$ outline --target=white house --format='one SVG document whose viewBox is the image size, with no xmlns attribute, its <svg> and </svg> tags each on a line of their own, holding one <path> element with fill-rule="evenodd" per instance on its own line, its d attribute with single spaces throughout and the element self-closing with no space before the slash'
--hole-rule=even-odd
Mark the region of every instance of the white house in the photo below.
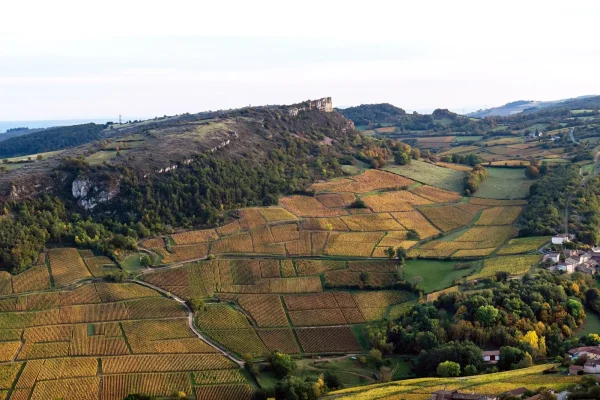
<svg viewBox="0 0 600 400">
<path fill-rule="evenodd" d="M 560 234 L 552 237 L 552 244 L 562 245 L 567 242 L 570 242 L 570 236 L 567 234 Z"/>
<path fill-rule="evenodd" d="M 595 359 L 593 360 L 589 360 L 585 362 L 583 370 L 585 372 L 583 373 L 594 374 L 600 373 L 600 360 Z"/>
<path fill-rule="evenodd" d="M 543 258 L 543 262 L 550 262 L 551 264 L 555 264 L 559 262 L 560 260 L 560 253 L 547 253 L 549 254 L 545 254 Z"/>
<path fill-rule="evenodd" d="M 576 265 L 572 263 L 563 262 L 556 265 L 556 270 L 568 273 L 572 273 L 575 271 L 575 267 Z"/>
<path fill-rule="evenodd" d="M 587 356 L 588 360 L 595 359 L 600 359 L 600 346 L 586 346 L 582 347 L 574 348 L 568 351 L 569 356 L 573 360 L 575 360 L 582 356 Z"/>
<path fill-rule="evenodd" d="M 483 351 L 482 353 L 483 357 L 483 361 L 491 364 L 495 364 L 499 361 L 500 357 L 500 351 L 498 350 L 494 350 L 492 351 Z"/>
</svg>

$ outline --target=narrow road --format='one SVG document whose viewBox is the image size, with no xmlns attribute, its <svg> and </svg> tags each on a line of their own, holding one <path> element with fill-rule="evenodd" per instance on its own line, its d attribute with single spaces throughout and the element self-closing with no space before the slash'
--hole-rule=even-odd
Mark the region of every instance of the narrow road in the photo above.
<svg viewBox="0 0 600 400">
<path fill-rule="evenodd" d="M 208 345 L 216 350 L 223 355 L 228 358 L 235 363 L 241 368 L 244 368 L 245 362 L 236 358 L 229 352 L 216 345 L 203 336 L 201 332 L 197 330 L 194 324 L 194 313 L 184 300 L 175 295 L 149 283 L 133 279 L 126 281 L 136 283 L 154 290 L 160 292 L 166 296 L 171 298 L 183 305 L 186 309 L 188 314 L 188 323 L 190 328 L 196 335 L 200 339 Z"/>
<path fill-rule="evenodd" d="M 569 136 L 572 142 L 576 145 L 577 145 L 580 143 L 575 139 L 574 134 L 574 129 L 572 126 L 569 131 Z"/>
</svg>

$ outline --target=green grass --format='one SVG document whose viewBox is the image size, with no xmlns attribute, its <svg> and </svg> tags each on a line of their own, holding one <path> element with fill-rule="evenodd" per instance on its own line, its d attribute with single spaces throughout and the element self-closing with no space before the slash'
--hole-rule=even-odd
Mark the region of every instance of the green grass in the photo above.
<svg viewBox="0 0 600 400">
<path fill-rule="evenodd" d="M 134 253 L 134 254 L 127 256 L 124 260 L 120 262 L 121 267 L 125 270 L 129 272 L 136 272 L 142 269 L 143 268 L 140 264 L 140 260 L 142 255 L 144 254 L 140 253 Z"/>
<path fill-rule="evenodd" d="M 527 197 L 531 184 L 536 182 L 525 177 L 523 168 L 485 168 L 488 173 L 488 177 L 481 185 L 475 194 L 476 197 L 500 199 L 521 199 Z"/>
<path fill-rule="evenodd" d="M 110 161 L 117 158 L 117 151 L 107 150 L 101 150 L 87 157 L 86 156 L 86 161 L 91 165 L 101 165 L 102 163 Z M 126 153 L 127 155 L 128 150 L 122 150 L 118 152 L 122 158 Z"/>
<path fill-rule="evenodd" d="M 444 289 L 451 286 L 453 281 L 471 273 L 476 267 L 472 269 L 456 270 L 454 268 L 455 261 L 431 260 L 408 260 L 404 268 L 405 279 L 409 281 L 413 276 L 421 276 L 424 280 L 419 286 L 427 293 Z M 474 266 L 479 263 L 474 262 Z"/>
<path fill-rule="evenodd" d="M 463 181 L 466 174 L 465 172 L 437 166 L 436 165 L 417 160 L 413 160 L 410 164 L 401 166 L 399 165 L 390 165 L 384 168 L 385 170 L 414 180 L 422 183 L 457 192 L 462 192 L 464 187 Z"/>
<path fill-rule="evenodd" d="M 595 110 L 589 110 L 581 109 L 579 110 L 570 110 L 573 115 L 574 113 L 574 115 L 586 113 L 592 112 Z"/>
<path fill-rule="evenodd" d="M 466 142 L 479 141 L 484 136 L 456 136 L 453 141 L 454 142 Z"/>
<path fill-rule="evenodd" d="M 587 317 L 582 327 L 575 332 L 577 336 L 584 336 L 588 334 L 593 333 L 600 334 L 600 316 L 590 310 L 586 310 L 586 315 Z"/>
</svg>

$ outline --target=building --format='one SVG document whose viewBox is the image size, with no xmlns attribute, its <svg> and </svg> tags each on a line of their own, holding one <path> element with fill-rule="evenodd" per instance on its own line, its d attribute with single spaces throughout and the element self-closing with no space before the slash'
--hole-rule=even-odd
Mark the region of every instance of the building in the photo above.
<svg viewBox="0 0 600 400">
<path fill-rule="evenodd" d="M 495 364 L 499 361 L 500 357 L 500 351 L 498 350 L 494 350 L 492 351 L 483 351 L 482 353 L 483 357 L 483 361 L 491 364 Z"/>
<path fill-rule="evenodd" d="M 580 372 L 578 371 L 583 371 L 584 367 L 583 366 L 575 365 L 571 365 L 570 367 L 569 365 L 568 374 L 571 375 L 576 375 Z"/>
<path fill-rule="evenodd" d="M 431 400 L 495 400 L 499 397 L 482 394 L 470 393 L 461 393 L 457 391 L 440 390 L 432 393 Z"/>
<path fill-rule="evenodd" d="M 589 359 L 600 359 L 600 346 L 585 346 L 583 347 L 574 348 L 568 351 L 569 356 L 573 360 L 575 360 L 582 356 L 586 356 Z"/>
<path fill-rule="evenodd" d="M 580 250 L 563 250 L 563 256 L 566 257 L 565 261 L 557 264 L 555 270 L 556 270 L 568 273 L 572 273 L 578 271 L 586 273 L 595 274 L 598 263 L 597 261 L 592 259 L 592 253 L 588 253 Z"/>
<path fill-rule="evenodd" d="M 552 253 L 545 254 L 543 258 L 543 262 L 550 262 L 551 264 L 555 264 L 559 263 L 560 259 L 560 253 L 556 253 L 552 252 Z"/>
<path fill-rule="evenodd" d="M 596 359 L 592 359 L 594 360 L 589 360 L 584 363 L 583 369 L 584 373 L 593 374 L 595 374 L 600 373 L 600 360 Z"/>
<path fill-rule="evenodd" d="M 562 245 L 565 243 L 570 242 L 571 238 L 570 235 L 566 234 L 560 234 L 552 237 L 552 244 Z"/>
<path fill-rule="evenodd" d="M 528 390 L 526 387 L 520 387 L 503 393 L 504 395 L 508 395 L 518 397 L 522 397 L 524 393 Z"/>
</svg>

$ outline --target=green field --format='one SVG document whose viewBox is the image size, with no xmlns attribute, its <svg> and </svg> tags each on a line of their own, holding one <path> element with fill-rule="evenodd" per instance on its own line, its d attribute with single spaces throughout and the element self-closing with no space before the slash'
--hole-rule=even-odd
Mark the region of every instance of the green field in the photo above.
<svg viewBox="0 0 600 400">
<path fill-rule="evenodd" d="M 488 177 L 481 185 L 475 194 L 476 197 L 502 199 L 521 199 L 527 197 L 531 185 L 534 181 L 525 177 L 523 168 L 485 168 L 488 173 Z"/>
<path fill-rule="evenodd" d="M 483 136 L 456 136 L 453 141 L 454 142 L 470 142 L 482 140 Z"/>
<path fill-rule="evenodd" d="M 420 285 L 423 290 L 428 293 L 443 289 L 452 286 L 453 281 L 471 273 L 475 268 L 479 269 L 479 262 L 474 262 L 475 267 L 471 269 L 458 270 L 454 269 L 455 261 L 425 260 L 408 260 L 404 268 L 405 277 L 408 282 L 415 276 L 421 276 L 424 280 Z"/>
<path fill-rule="evenodd" d="M 436 165 L 417 160 L 413 160 L 410 164 L 401 166 L 397 165 L 390 165 L 384 168 L 385 170 L 414 180 L 422 183 L 457 192 L 462 194 L 464 186 L 463 181 L 467 173 L 437 166 Z"/>
<path fill-rule="evenodd" d="M 588 334 L 593 333 L 600 334 L 600 316 L 590 310 L 586 310 L 586 314 L 587 318 L 586 319 L 583 326 L 575 332 L 575 336 L 585 336 Z"/>
</svg>

